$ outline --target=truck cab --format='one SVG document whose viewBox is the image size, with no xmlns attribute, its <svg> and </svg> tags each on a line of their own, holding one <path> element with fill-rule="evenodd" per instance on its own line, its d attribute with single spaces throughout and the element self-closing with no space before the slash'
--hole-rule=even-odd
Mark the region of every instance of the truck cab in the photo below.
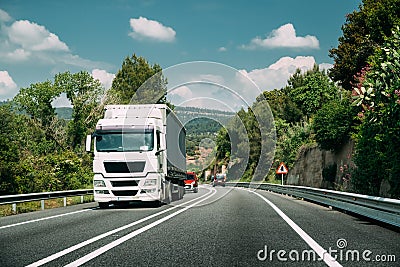
<svg viewBox="0 0 400 267">
<path fill-rule="evenodd" d="M 198 178 L 195 172 L 187 172 L 186 175 L 186 179 L 184 180 L 185 186 L 185 191 L 192 191 L 195 193 L 199 192 L 198 191 Z"/>
<path fill-rule="evenodd" d="M 150 104 L 146 105 L 116 105 L 106 106 L 104 118 L 99 120 L 93 135 L 87 137 L 86 150 L 90 151 L 93 143 L 94 158 L 93 163 L 94 178 L 93 182 L 94 190 L 94 198 L 99 204 L 100 208 L 108 207 L 109 203 L 116 203 L 136 201 L 149 201 L 169 203 L 174 199 L 182 199 L 184 192 L 184 180 L 186 176 L 185 145 L 185 130 L 183 126 L 170 109 L 165 105 L 159 104 L 155 105 Z"/>
</svg>

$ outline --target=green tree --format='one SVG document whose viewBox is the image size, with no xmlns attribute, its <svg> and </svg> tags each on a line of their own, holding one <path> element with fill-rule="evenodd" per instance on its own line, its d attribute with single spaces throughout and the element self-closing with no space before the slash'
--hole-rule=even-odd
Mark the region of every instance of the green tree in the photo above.
<svg viewBox="0 0 400 267">
<path fill-rule="evenodd" d="M 37 158 L 46 153 L 51 153 L 58 150 L 53 141 L 46 139 L 45 133 L 40 126 L 35 120 L 24 114 L 17 113 L 12 106 L 12 103 L 0 107 L 0 115 L 2 119 L 0 123 L 0 194 L 11 194 L 36 192 L 37 188 L 35 180 L 38 177 L 30 166 Z"/>
<path fill-rule="evenodd" d="M 369 56 L 373 54 L 375 47 L 382 45 L 384 42 L 384 38 L 391 35 L 391 30 L 395 25 L 399 25 L 400 21 L 400 0 L 363 0 L 359 8 L 360 10 L 347 15 L 346 22 L 342 27 L 343 36 L 339 37 L 339 44 L 337 48 L 332 48 L 329 52 L 329 56 L 333 58 L 335 63 L 333 69 L 330 70 L 330 77 L 335 81 L 340 82 L 343 87 L 348 90 L 352 90 L 352 85 L 355 81 L 353 76 L 366 66 Z"/>
<path fill-rule="evenodd" d="M 369 58 L 369 69 L 364 73 L 360 83 L 354 88 L 355 96 L 354 104 L 363 107 L 363 112 L 360 112 L 361 124 L 357 139 L 355 161 L 357 167 L 352 179 L 352 183 L 356 192 L 368 194 L 378 195 L 380 191 L 380 187 L 382 180 L 386 180 L 390 183 L 392 197 L 400 197 L 400 152 L 398 148 L 400 147 L 400 139 L 399 135 L 400 131 L 400 27 L 395 27 L 391 36 L 385 39 L 384 45 L 376 49 L 374 55 Z"/>
<path fill-rule="evenodd" d="M 61 92 L 55 87 L 51 81 L 46 81 L 32 84 L 27 88 L 21 88 L 20 92 L 14 97 L 13 102 L 21 112 L 29 115 L 32 120 L 29 122 L 36 125 L 45 134 L 45 138 L 41 144 L 35 147 L 35 149 L 39 148 L 46 150 L 52 150 L 54 143 L 61 150 L 65 145 L 57 138 L 59 130 L 58 127 L 58 120 L 55 113 L 55 109 L 52 105 L 53 100 L 59 96 Z"/>
<path fill-rule="evenodd" d="M 18 142 L 19 137 L 18 134 L 18 127 L 20 130 L 22 125 L 17 124 L 19 116 L 14 113 L 9 105 L 0 106 L 0 115 L 2 119 L 0 121 L 0 186 L 0 196 L 9 193 L 16 193 L 15 191 L 16 185 L 14 179 L 15 171 L 15 167 L 19 160 L 21 151 Z"/>
<path fill-rule="evenodd" d="M 326 103 L 338 97 L 338 89 L 330 80 L 325 71 L 320 71 L 318 66 L 314 64 L 314 68 L 303 74 L 299 69 L 288 79 L 288 86 L 283 89 L 283 91 L 296 105 L 302 112 L 304 116 L 310 117 Z"/>
<path fill-rule="evenodd" d="M 304 146 L 314 143 L 314 138 L 312 132 L 312 125 L 309 119 L 308 121 L 304 121 L 291 125 L 282 131 L 283 133 L 278 137 L 277 142 L 277 147 L 275 156 L 277 165 L 281 162 L 285 162 L 289 168 L 292 167 L 299 154 L 300 149 Z M 274 166 L 275 170 L 278 166 Z"/>
<path fill-rule="evenodd" d="M 227 130 L 225 127 L 221 127 L 217 134 L 216 140 L 217 146 L 217 151 L 216 155 L 217 159 L 223 161 L 225 165 L 229 162 L 231 150 L 231 144 L 229 135 Z"/>
<path fill-rule="evenodd" d="M 21 88 L 14 100 L 19 106 L 21 110 L 25 112 L 30 115 L 33 119 L 37 120 L 43 127 L 48 127 L 55 116 L 55 110 L 52 104 L 53 100 L 60 95 L 60 91 L 57 90 L 53 85 L 51 81 L 43 82 L 32 84 L 27 88 Z"/>
<path fill-rule="evenodd" d="M 331 101 L 326 104 L 319 110 L 317 112 L 314 118 L 312 125 L 313 130 L 315 134 L 315 138 L 320 147 L 325 150 L 332 150 L 334 151 L 340 149 L 342 146 L 350 137 L 351 128 L 354 123 L 353 117 L 356 113 L 354 107 L 352 107 L 349 99 L 345 98 L 344 100 L 340 100 L 336 99 Z"/>
<path fill-rule="evenodd" d="M 104 93 L 104 89 L 100 82 L 92 77 L 87 71 L 82 71 L 74 74 L 67 72 L 56 74 L 54 84 L 57 89 L 57 91 L 66 93 L 67 98 L 69 99 L 73 107 L 72 116 L 72 120 L 70 121 L 68 130 L 72 148 L 82 145 L 82 143 L 86 135 L 94 130 L 95 125 L 102 114 L 103 107 L 103 103 L 101 103 L 101 98 Z"/>
<path fill-rule="evenodd" d="M 162 74 L 162 69 L 158 64 L 150 65 L 143 57 L 139 57 L 134 54 L 133 56 L 125 58 L 120 69 L 117 73 L 113 81 L 111 89 L 108 92 L 108 102 L 115 104 L 144 103 L 166 103 L 166 80 Z"/>
<path fill-rule="evenodd" d="M 299 122 L 302 118 L 302 112 L 283 90 L 275 89 L 271 91 L 263 91 L 263 99 L 267 100 L 272 112 L 275 119 L 282 119 L 289 123 L 294 123 Z M 260 102 L 260 99 L 256 100 Z"/>
</svg>

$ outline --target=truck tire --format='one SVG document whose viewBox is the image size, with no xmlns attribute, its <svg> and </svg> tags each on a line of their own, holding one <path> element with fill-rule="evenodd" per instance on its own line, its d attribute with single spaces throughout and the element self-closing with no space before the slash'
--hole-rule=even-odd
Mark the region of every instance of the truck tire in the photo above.
<svg viewBox="0 0 400 267">
<path fill-rule="evenodd" d="M 165 187 L 166 196 L 164 196 L 164 203 L 168 205 L 169 204 L 171 203 L 172 199 L 172 187 L 170 182 L 166 182 Z"/>
<path fill-rule="evenodd" d="M 178 200 L 183 199 L 183 198 L 185 191 L 184 187 L 181 185 L 179 187 L 179 191 Z"/>
<path fill-rule="evenodd" d="M 109 207 L 109 203 L 105 202 L 100 202 L 99 201 L 98 206 L 100 209 L 105 209 Z"/>
</svg>

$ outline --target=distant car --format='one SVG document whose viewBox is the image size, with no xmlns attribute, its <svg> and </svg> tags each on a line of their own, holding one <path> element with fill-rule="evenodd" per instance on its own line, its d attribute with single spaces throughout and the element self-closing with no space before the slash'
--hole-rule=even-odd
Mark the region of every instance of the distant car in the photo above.
<svg viewBox="0 0 400 267">
<path fill-rule="evenodd" d="M 225 187 L 226 177 L 226 175 L 224 174 L 218 174 L 214 177 L 213 175 L 212 186 L 214 187 L 218 185 L 220 185 L 224 187 Z"/>
<path fill-rule="evenodd" d="M 185 187 L 185 191 L 192 191 L 195 193 L 199 192 L 198 191 L 198 179 L 196 173 L 192 172 L 187 172 L 186 177 L 185 181 L 184 179 Z"/>
</svg>

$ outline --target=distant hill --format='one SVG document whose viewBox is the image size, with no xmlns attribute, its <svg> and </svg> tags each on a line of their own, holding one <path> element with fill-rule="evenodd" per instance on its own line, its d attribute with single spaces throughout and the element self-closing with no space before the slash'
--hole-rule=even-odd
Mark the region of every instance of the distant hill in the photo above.
<svg viewBox="0 0 400 267">
<path fill-rule="evenodd" d="M 54 109 L 56 113 L 59 118 L 68 120 L 72 119 L 72 108 L 68 107 L 58 107 Z"/>
<path fill-rule="evenodd" d="M 203 170 L 210 162 L 210 158 L 213 159 L 213 146 L 216 142 L 215 139 L 218 132 L 236 113 L 232 112 L 191 107 L 176 107 L 174 111 L 185 126 L 187 132 L 186 141 L 187 165 L 188 170 L 199 172 Z M 200 143 L 202 147 L 199 147 Z"/>
<path fill-rule="evenodd" d="M 217 124 L 225 124 L 237 113 L 231 112 L 218 110 L 206 109 L 194 107 L 175 107 L 174 111 L 182 122 L 182 123 L 186 125 L 187 130 L 191 126 L 187 125 L 194 122 L 196 125 L 200 122 L 209 121 L 207 122 L 213 121 Z"/>
</svg>

